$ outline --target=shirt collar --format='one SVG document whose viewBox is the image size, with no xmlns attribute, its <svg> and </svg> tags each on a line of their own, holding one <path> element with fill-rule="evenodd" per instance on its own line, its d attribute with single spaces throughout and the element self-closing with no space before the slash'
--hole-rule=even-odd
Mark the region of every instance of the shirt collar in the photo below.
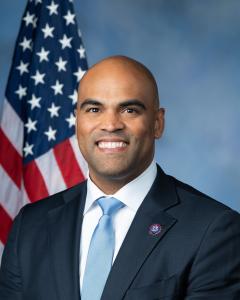
<svg viewBox="0 0 240 300">
<path fill-rule="evenodd" d="M 136 212 L 150 189 L 156 177 L 157 173 L 157 169 L 156 162 L 153 160 L 146 170 L 142 173 L 136 178 L 124 186 L 113 195 L 107 195 L 102 192 L 93 182 L 89 176 L 87 182 L 87 194 L 84 212 L 84 214 L 92 207 L 95 205 L 94 201 L 101 197 L 115 197 L 123 203 L 132 210 Z"/>
</svg>

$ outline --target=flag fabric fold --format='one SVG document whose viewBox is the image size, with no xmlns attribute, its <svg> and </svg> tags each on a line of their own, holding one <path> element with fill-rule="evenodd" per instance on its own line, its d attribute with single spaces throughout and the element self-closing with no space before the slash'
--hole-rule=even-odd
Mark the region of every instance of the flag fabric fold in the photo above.
<svg viewBox="0 0 240 300">
<path fill-rule="evenodd" d="M 74 110 L 77 100 L 77 87 L 80 80 L 87 68 L 87 62 L 85 52 L 77 22 L 72 0 L 30 0 L 25 10 L 16 44 L 11 68 L 6 89 L 0 132 L 0 257 L 14 218 L 22 206 L 28 203 L 33 202 L 72 186 L 80 181 L 84 180 L 87 170 L 86 164 L 78 149 L 75 133 L 75 123 Z"/>
</svg>

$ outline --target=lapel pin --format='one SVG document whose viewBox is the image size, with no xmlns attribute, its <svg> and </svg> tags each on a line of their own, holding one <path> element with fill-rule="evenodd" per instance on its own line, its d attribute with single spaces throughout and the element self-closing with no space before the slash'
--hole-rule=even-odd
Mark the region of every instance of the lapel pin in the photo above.
<svg viewBox="0 0 240 300">
<path fill-rule="evenodd" d="M 159 235 L 160 234 L 162 230 L 162 226 L 159 224 L 152 224 L 149 228 L 149 234 L 153 236 Z"/>
</svg>

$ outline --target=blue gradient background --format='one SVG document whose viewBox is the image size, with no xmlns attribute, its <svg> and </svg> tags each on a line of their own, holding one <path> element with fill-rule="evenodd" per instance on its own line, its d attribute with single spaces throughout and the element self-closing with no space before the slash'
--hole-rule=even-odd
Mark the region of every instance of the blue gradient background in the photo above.
<svg viewBox="0 0 240 300">
<path fill-rule="evenodd" d="M 157 143 L 156 159 L 166 172 L 191 185 L 235 209 L 240 211 L 240 141 L 239 137 L 240 127 L 240 68 L 240 0 L 161 0 L 104 0 L 100 1 L 92 0 L 75 0 L 75 7 L 87 53 L 89 66 L 104 57 L 116 54 L 123 54 L 134 58 L 140 61 L 150 68 L 157 80 L 159 87 L 162 106 L 166 107 L 166 127 L 164 137 Z M 26 1 L 6 0 L 1 0 L 0 5 L 0 92 L 1 106 L 15 42 Z"/>
</svg>

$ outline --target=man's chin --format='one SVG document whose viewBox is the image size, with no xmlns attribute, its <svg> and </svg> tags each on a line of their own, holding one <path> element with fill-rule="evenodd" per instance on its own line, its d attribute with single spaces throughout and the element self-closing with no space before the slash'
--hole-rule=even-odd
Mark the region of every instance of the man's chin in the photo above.
<svg viewBox="0 0 240 300">
<path fill-rule="evenodd" d="M 103 166 L 97 170 L 95 169 L 94 173 L 95 173 L 97 177 L 110 181 L 122 180 L 126 181 L 124 179 L 128 178 L 131 172 L 132 171 L 128 168 L 124 168 L 122 165 L 118 167 L 119 166 L 113 165 L 115 166 Z M 90 174 L 91 176 L 91 171 Z"/>
<path fill-rule="evenodd" d="M 99 172 L 99 175 L 103 178 L 105 178 L 109 180 L 119 180 L 117 179 L 122 180 L 125 176 L 126 178 L 127 173 L 126 170 L 118 169 L 109 169 Z"/>
</svg>

